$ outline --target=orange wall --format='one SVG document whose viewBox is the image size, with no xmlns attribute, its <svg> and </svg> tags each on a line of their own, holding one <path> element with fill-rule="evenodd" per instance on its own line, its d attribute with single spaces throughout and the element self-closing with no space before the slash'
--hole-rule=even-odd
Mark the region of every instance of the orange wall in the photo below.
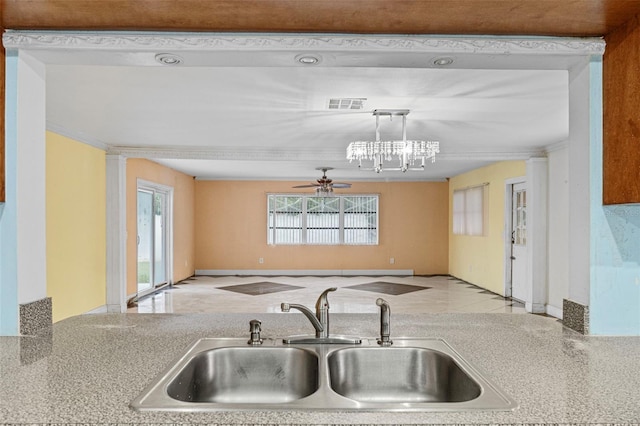
<svg viewBox="0 0 640 426">
<path fill-rule="evenodd" d="M 267 246 L 266 218 L 267 193 L 294 193 L 292 186 L 306 182 L 259 181 L 195 181 L 195 270 L 290 269 L 413 269 L 415 274 L 448 274 L 448 182 L 354 183 L 350 190 L 339 190 L 340 193 L 379 193 L 379 246 Z M 259 258 L 265 259 L 263 265 L 258 262 Z M 392 256 L 396 264 L 389 264 Z"/>
<path fill-rule="evenodd" d="M 137 178 L 174 188 L 173 205 L 173 283 L 194 275 L 194 208 L 194 191 L 195 187 L 193 177 L 187 175 L 145 159 L 127 159 L 127 236 L 127 295 L 134 295 L 137 291 L 137 248 L 136 244 L 137 226 Z"/>
</svg>

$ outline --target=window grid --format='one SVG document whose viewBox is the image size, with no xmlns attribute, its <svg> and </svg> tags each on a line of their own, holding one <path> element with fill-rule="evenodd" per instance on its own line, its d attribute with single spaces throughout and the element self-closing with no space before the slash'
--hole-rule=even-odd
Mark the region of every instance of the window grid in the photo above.
<svg viewBox="0 0 640 426">
<path fill-rule="evenodd" d="M 339 195 L 328 197 L 322 197 L 293 194 L 268 194 L 267 240 L 268 244 L 296 245 L 300 244 L 317 245 L 378 245 L 378 195 Z"/>
<path fill-rule="evenodd" d="M 515 225 L 515 231 L 513 236 L 514 244 L 519 245 L 526 245 L 526 190 L 519 190 L 514 192 L 516 200 Z"/>
</svg>

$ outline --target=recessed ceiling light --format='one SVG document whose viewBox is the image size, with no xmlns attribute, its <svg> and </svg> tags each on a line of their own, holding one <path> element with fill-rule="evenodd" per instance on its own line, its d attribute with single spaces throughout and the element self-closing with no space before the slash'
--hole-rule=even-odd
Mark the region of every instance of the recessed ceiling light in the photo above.
<svg viewBox="0 0 640 426">
<path fill-rule="evenodd" d="M 451 65 L 454 61 L 454 59 L 450 57 L 441 57 L 433 60 L 432 63 L 437 66 L 444 66 Z"/>
<path fill-rule="evenodd" d="M 180 56 L 174 54 L 166 53 L 160 53 L 155 56 L 155 60 L 161 64 L 164 65 L 170 65 L 170 66 L 182 64 L 183 60 Z"/>
<path fill-rule="evenodd" d="M 314 54 L 300 54 L 295 57 L 295 60 L 300 63 L 304 65 L 315 65 L 321 62 L 321 56 Z"/>
</svg>

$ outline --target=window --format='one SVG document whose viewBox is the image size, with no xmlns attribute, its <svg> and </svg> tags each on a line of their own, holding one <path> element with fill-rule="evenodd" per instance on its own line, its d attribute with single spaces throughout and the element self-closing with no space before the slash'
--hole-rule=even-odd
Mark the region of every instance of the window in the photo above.
<svg viewBox="0 0 640 426">
<path fill-rule="evenodd" d="M 268 194 L 268 244 L 300 244 L 333 245 L 345 244 L 350 245 L 378 245 L 378 195 L 340 195 L 328 197 L 320 197 L 308 195 Z"/>
<path fill-rule="evenodd" d="M 453 233 L 457 235 L 467 235 L 478 236 L 484 234 L 484 189 L 486 185 L 472 187 L 453 191 Z"/>
</svg>

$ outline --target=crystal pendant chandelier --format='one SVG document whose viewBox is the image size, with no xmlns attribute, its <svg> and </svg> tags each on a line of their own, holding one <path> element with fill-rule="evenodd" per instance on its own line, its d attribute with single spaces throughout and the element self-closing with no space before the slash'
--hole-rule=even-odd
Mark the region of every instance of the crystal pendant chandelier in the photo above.
<svg viewBox="0 0 640 426">
<path fill-rule="evenodd" d="M 358 167 L 363 170 L 373 170 L 380 174 L 383 170 L 392 171 L 403 171 L 424 170 L 427 159 L 431 159 L 431 163 L 435 162 L 435 156 L 439 151 L 439 141 L 406 140 L 406 117 L 411 110 L 405 109 L 375 109 L 372 114 L 376 117 L 376 141 L 359 141 L 351 142 L 347 148 L 347 159 L 351 162 L 355 160 L 358 161 Z M 391 120 L 395 116 L 402 116 L 402 140 L 380 141 L 380 116 L 389 116 Z M 384 161 L 392 161 L 396 157 L 400 164 L 396 167 L 384 167 Z M 372 161 L 372 167 L 363 167 L 362 160 Z"/>
</svg>

